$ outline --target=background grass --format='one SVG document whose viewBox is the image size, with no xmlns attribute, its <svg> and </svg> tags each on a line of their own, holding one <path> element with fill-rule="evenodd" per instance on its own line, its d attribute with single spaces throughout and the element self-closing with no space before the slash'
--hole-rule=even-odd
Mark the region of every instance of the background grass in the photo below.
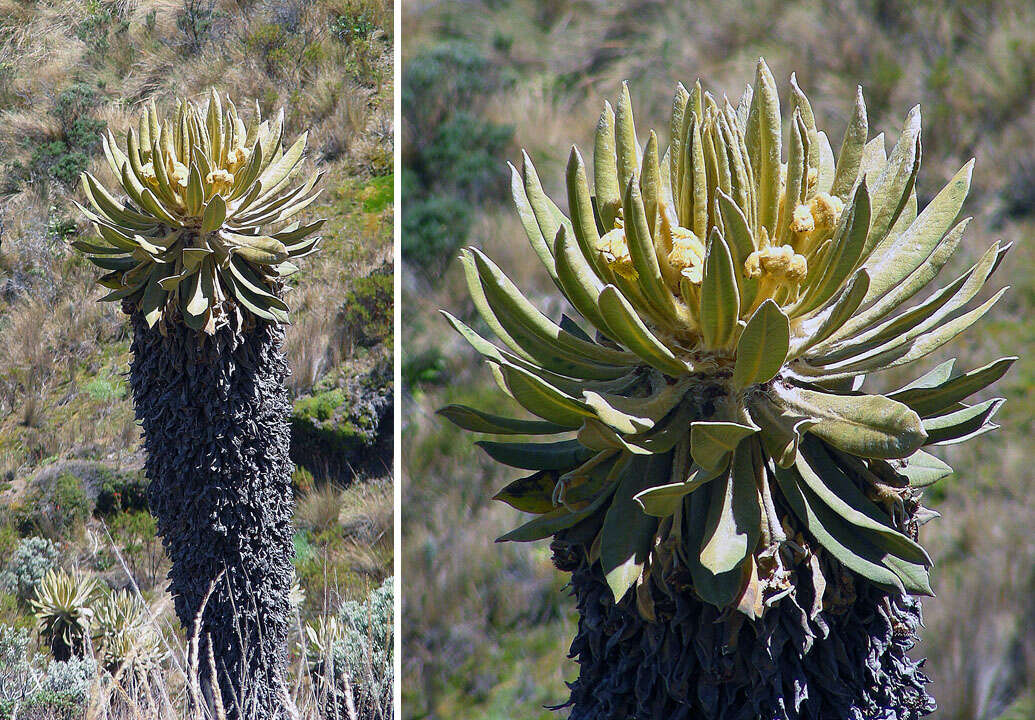
<svg viewBox="0 0 1035 720">
<path fill-rule="evenodd" d="M 1006 396 L 1000 430 L 975 442 L 939 451 L 959 472 L 928 493 L 928 503 L 945 516 L 923 529 L 923 539 L 936 561 L 932 580 L 939 597 L 927 601 L 922 645 L 942 720 L 1030 717 L 1035 674 L 1035 546 L 1029 526 L 1034 507 L 1031 457 L 1035 372 L 1035 287 L 1031 235 L 1035 222 L 1035 6 L 1021 1 L 895 3 L 875 0 L 738 0 L 731 2 L 622 2 L 502 0 L 408 0 L 403 15 L 404 179 L 403 372 L 406 407 L 403 416 L 404 648 L 403 707 L 408 718 L 546 718 L 555 715 L 542 706 L 565 700 L 564 682 L 577 672 L 565 655 L 576 617 L 544 545 L 492 545 L 492 539 L 521 522 L 516 512 L 487 500 L 510 476 L 476 452 L 471 439 L 432 413 L 448 401 L 502 409 L 503 400 L 477 357 L 434 311 L 443 306 L 469 323 L 474 315 L 454 255 L 463 243 L 483 247 L 534 300 L 556 318 L 564 308 L 526 242 L 506 195 L 507 160 L 519 164 L 521 147 L 531 154 L 548 193 L 563 205 L 563 168 L 572 142 L 587 154 L 601 105 L 628 78 L 641 134 L 654 126 L 667 143 L 668 110 L 675 84 L 702 78 L 711 91 L 739 97 L 759 55 L 765 55 L 784 93 L 792 70 L 812 101 L 820 125 L 839 144 L 857 84 L 864 85 L 872 135 L 884 131 L 892 144 L 911 105 L 922 104 L 924 160 L 917 187 L 922 206 L 973 155 L 978 161 L 965 214 L 975 216 L 950 274 L 972 263 L 993 240 L 1016 243 L 993 285 L 1013 288 L 981 324 L 917 368 L 870 378 L 870 388 L 888 387 L 952 355 L 968 370 L 1004 355 L 1021 355 L 1010 374 L 985 394 Z"/>
<path fill-rule="evenodd" d="M 323 194 L 306 216 L 328 218 L 322 252 L 305 260 L 291 284 L 292 325 L 288 328 L 286 349 L 292 370 L 288 385 L 296 400 L 295 429 L 316 427 L 306 408 L 326 405 L 331 411 L 293 452 L 297 464 L 296 571 L 303 593 L 299 631 L 292 637 L 294 662 L 304 654 L 301 625 L 336 613 L 343 602 L 364 600 L 392 572 L 392 480 L 383 445 L 391 439 L 393 143 L 393 9 L 390 0 L 0 0 L 0 571 L 23 537 L 46 536 L 59 544 L 59 565 L 100 578 L 109 588 L 137 584 L 163 632 L 173 635 L 174 616 L 163 582 L 168 565 L 143 502 L 142 451 L 126 380 L 129 358 L 129 326 L 115 305 L 98 303 L 97 273 L 68 243 L 91 232 L 74 207 L 80 171 L 88 169 L 112 187 L 113 183 L 100 151 L 100 133 L 105 127 L 122 136 L 148 99 L 167 112 L 183 96 L 202 100 L 210 85 L 231 96 L 249 113 L 256 102 L 265 116 L 286 107 L 286 137 L 310 130 L 309 170 L 324 169 Z M 25 599 L 0 589 L 0 624 L 31 629 L 34 624 Z M 349 449 L 348 463 L 328 461 L 341 446 Z M 169 664 L 167 681 L 174 698 L 178 681 Z M 29 654 L 42 650 L 34 638 Z"/>
</svg>

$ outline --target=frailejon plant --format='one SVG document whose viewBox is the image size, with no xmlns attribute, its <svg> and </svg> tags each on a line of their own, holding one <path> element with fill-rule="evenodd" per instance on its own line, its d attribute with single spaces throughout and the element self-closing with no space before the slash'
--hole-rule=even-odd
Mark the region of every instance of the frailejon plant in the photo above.
<svg viewBox="0 0 1035 720">
<path fill-rule="evenodd" d="M 36 588 L 34 597 L 30 602 L 39 625 L 39 634 L 57 661 L 67 661 L 73 657 L 83 657 L 86 653 L 90 627 L 94 613 L 93 603 L 98 599 L 100 588 L 95 578 L 70 574 L 60 569 L 47 571 Z"/>
<path fill-rule="evenodd" d="M 448 321 L 487 359 L 499 387 L 539 420 L 512 419 L 453 404 L 439 412 L 464 429 L 483 433 L 542 436 L 552 442 L 479 442 L 494 460 L 532 473 L 506 486 L 496 498 L 537 516 L 500 540 L 531 541 L 553 537 L 554 564 L 570 573 L 581 620 L 571 651 L 581 670 L 570 694 L 571 718 L 915 718 L 934 709 L 918 664 L 907 657 L 920 621 L 918 595 L 931 595 L 929 555 L 917 541 L 918 527 L 936 514 L 920 505 L 921 489 L 952 471 L 926 448 L 960 442 L 990 430 L 1000 398 L 969 405 L 962 401 L 1004 375 L 1014 357 L 961 373 L 948 361 L 903 387 L 884 392 L 861 388 L 866 375 L 926 358 L 984 315 L 1004 291 L 982 302 L 975 298 L 1008 249 L 995 242 L 971 268 L 922 299 L 905 305 L 930 284 L 958 247 L 968 220 L 957 220 L 970 184 L 971 161 L 919 212 L 915 186 L 921 156 L 919 107 L 912 109 L 889 156 L 881 134 L 870 140 L 861 89 L 837 157 L 792 74 L 789 121 L 783 121 L 775 81 L 761 59 L 754 84 L 735 106 L 695 87 L 675 91 L 668 150 L 651 131 L 641 149 L 625 85 L 614 110 L 606 104 L 597 127 L 591 173 L 574 147 L 567 167 L 568 217 L 546 196 L 529 158 L 513 174 L 512 191 L 527 238 L 560 292 L 585 322 L 550 319 L 532 305 L 494 262 L 474 248 L 461 258 L 475 306 L 502 348 L 447 313 Z"/>
<path fill-rule="evenodd" d="M 113 590 L 95 604 L 91 636 L 102 667 L 121 682 L 123 687 L 136 688 L 146 684 L 152 674 L 159 672 L 166 653 L 161 636 L 150 621 L 143 603 L 135 596 L 125 590 Z"/>
<path fill-rule="evenodd" d="M 282 345 L 288 307 L 283 299 L 285 278 L 297 270 L 293 261 L 316 250 L 321 222 L 288 222 L 316 199 L 319 174 L 302 178 L 306 134 L 284 149 L 284 114 L 263 120 L 257 105 L 249 123 L 213 90 L 206 106 L 183 100 L 164 121 L 151 102 L 121 148 L 110 131 L 104 138 L 105 155 L 119 186 L 117 198 L 89 173 L 83 176 L 83 188 L 91 208 L 80 207 L 101 237 L 73 243 L 95 264 L 108 271 L 99 282 L 112 291 L 102 299 L 121 302 L 133 328 L 131 387 L 145 442 L 150 507 L 171 560 L 170 585 L 178 616 L 189 637 L 195 637 L 199 692 L 213 712 L 220 702 L 228 717 L 283 718 L 292 710 L 284 678 L 292 569 L 292 543 L 287 374 Z"/>
</svg>

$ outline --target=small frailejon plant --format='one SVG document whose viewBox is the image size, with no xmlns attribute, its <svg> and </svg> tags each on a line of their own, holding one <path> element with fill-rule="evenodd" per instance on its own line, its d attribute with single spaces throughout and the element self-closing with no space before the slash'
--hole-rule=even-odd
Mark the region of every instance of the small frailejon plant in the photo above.
<svg viewBox="0 0 1035 720">
<path fill-rule="evenodd" d="M 94 647 L 99 657 L 104 670 L 127 684 L 137 684 L 148 679 L 151 673 L 159 671 L 166 654 L 162 638 L 152 623 L 143 604 L 136 596 L 125 590 L 116 590 L 110 592 L 95 604 L 91 635 Z"/>
<path fill-rule="evenodd" d="M 290 221 L 317 199 L 320 173 L 304 174 L 305 134 L 284 148 L 284 112 L 264 120 L 257 104 L 247 122 L 234 103 L 213 90 L 206 104 L 179 100 L 173 113 L 163 118 L 152 101 L 120 145 L 109 131 L 102 140 L 105 157 L 118 184 L 116 196 L 89 172 L 82 175 L 82 188 L 91 207 L 79 206 L 100 237 L 72 243 L 105 272 L 98 282 L 110 291 L 102 300 L 121 302 L 133 329 L 130 387 L 144 439 L 149 506 L 171 561 L 170 582 L 176 613 L 192 645 L 193 701 L 214 716 L 278 720 L 294 714 L 285 679 L 293 533 L 289 418 L 290 404 L 284 382 L 288 369 L 282 348 L 289 307 L 284 300 L 285 279 L 299 269 L 293 262 L 317 250 L 321 221 Z"/>
<path fill-rule="evenodd" d="M 789 118 L 783 119 L 774 76 L 760 59 L 754 84 L 735 105 L 701 90 L 676 87 L 667 150 L 652 130 L 641 147 L 626 85 L 614 109 L 606 103 L 597 127 L 591 170 L 574 147 L 567 168 L 568 218 L 545 193 L 527 155 L 521 170 L 513 169 L 513 194 L 524 230 L 552 280 L 582 321 L 543 315 L 487 256 L 473 248 L 461 256 L 475 308 L 503 346 L 491 343 L 447 312 L 448 321 L 487 359 L 499 387 L 537 420 L 513 419 L 454 404 L 439 411 L 462 428 L 479 433 L 542 437 L 550 442 L 480 441 L 493 460 L 530 473 L 502 489 L 496 498 L 536 517 L 500 540 L 532 541 L 551 538 L 556 567 L 569 572 L 581 620 L 570 652 L 581 668 L 569 700 L 572 718 L 917 718 L 934 710 L 919 663 L 907 657 L 920 623 L 920 595 L 931 595 L 929 555 L 917 541 L 919 527 L 937 514 L 921 506 L 921 489 L 952 473 L 930 450 L 987 433 L 1002 399 L 963 402 L 1005 374 L 1015 357 L 959 373 L 950 359 L 901 388 L 863 390 L 866 376 L 927 358 L 984 315 L 1004 291 L 982 301 L 977 295 L 1008 249 L 997 242 L 959 276 L 914 302 L 956 251 L 969 220 L 958 218 L 971 181 L 972 160 L 921 210 L 915 187 L 921 156 L 919 107 L 912 109 L 889 156 L 881 134 L 871 140 L 861 88 L 837 156 L 792 74 Z"/>
<path fill-rule="evenodd" d="M 88 646 L 90 626 L 94 616 L 94 604 L 100 593 L 100 587 L 95 577 L 68 574 L 62 569 L 48 571 L 36 588 L 35 596 L 30 602 L 39 625 L 39 633 L 57 661 L 65 661 L 86 655 Z"/>
</svg>

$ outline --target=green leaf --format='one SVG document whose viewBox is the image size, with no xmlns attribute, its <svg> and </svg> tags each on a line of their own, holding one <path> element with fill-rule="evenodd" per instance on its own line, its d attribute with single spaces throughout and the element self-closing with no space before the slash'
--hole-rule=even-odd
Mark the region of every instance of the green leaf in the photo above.
<svg viewBox="0 0 1035 720">
<path fill-rule="evenodd" d="M 686 479 L 682 481 L 655 486 L 642 491 L 636 495 L 635 499 L 647 514 L 655 517 L 662 518 L 673 515 L 681 504 L 686 496 L 723 474 L 726 468 L 707 471 L 695 465 L 690 470 Z"/>
<path fill-rule="evenodd" d="M 958 249 L 963 234 L 970 220 L 964 220 L 957 224 L 936 247 L 924 263 L 898 285 L 890 289 L 881 297 L 876 299 L 864 310 L 847 321 L 831 338 L 832 343 L 851 336 L 870 327 L 895 310 L 929 284 Z"/>
<path fill-rule="evenodd" d="M 830 193 L 845 200 L 858 177 L 862 155 L 868 132 L 868 123 L 866 109 L 861 86 L 857 86 L 857 93 L 852 116 L 846 129 L 841 148 L 838 157 Z"/>
<path fill-rule="evenodd" d="M 866 302 L 882 297 L 886 292 L 900 283 L 923 264 L 953 226 L 969 191 L 974 160 L 970 160 L 931 201 L 901 235 L 891 235 L 875 248 L 865 264 L 871 276 L 871 285 Z"/>
<path fill-rule="evenodd" d="M 500 322 L 504 324 L 512 336 L 530 336 L 536 340 L 537 344 L 582 369 L 588 370 L 591 374 L 579 376 L 590 378 L 615 377 L 626 370 L 608 366 L 612 363 L 627 366 L 638 364 L 637 359 L 633 354 L 608 348 L 572 335 L 541 313 L 520 291 L 501 269 L 479 250 L 472 248 L 471 252 L 486 299 Z"/>
<path fill-rule="evenodd" d="M 685 161 L 686 147 L 684 143 L 688 121 L 688 107 L 690 96 L 683 84 L 679 82 L 673 98 L 672 111 L 670 115 L 670 144 L 669 149 L 670 161 L 669 165 L 670 173 L 670 185 L 673 202 L 677 203 L 680 196 L 683 167 Z"/>
<path fill-rule="evenodd" d="M 184 197 L 186 208 L 189 215 L 196 216 L 201 212 L 204 206 L 204 188 L 200 172 L 196 163 L 191 163 L 189 171 L 188 184 Z"/>
<path fill-rule="evenodd" d="M 724 460 L 727 454 L 732 452 L 742 440 L 757 432 L 760 428 L 733 422 L 697 421 L 690 424 L 691 455 L 696 463 L 701 467 L 709 470 L 714 469 L 724 464 Z"/>
<path fill-rule="evenodd" d="M 921 546 L 889 525 L 889 520 L 844 472 L 827 453 L 820 440 L 806 437 L 799 451 L 796 467 L 806 486 L 829 508 L 847 522 L 865 532 L 874 545 L 909 562 L 931 564 L 930 558 Z"/>
<path fill-rule="evenodd" d="M 602 467 L 600 471 L 607 471 L 607 475 L 602 484 L 602 488 L 591 502 L 585 507 L 574 511 L 563 506 L 538 517 L 516 529 L 498 538 L 495 542 L 505 542 L 509 541 L 526 542 L 544 539 L 573 526 L 595 514 L 609 502 L 617 487 L 616 474 L 617 465 Z"/>
<path fill-rule="evenodd" d="M 615 130 L 616 118 L 610 104 L 606 102 L 597 126 L 595 136 L 593 160 L 595 195 L 602 226 L 605 232 L 613 228 L 615 219 L 621 206 L 621 186 L 617 175 Z"/>
<path fill-rule="evenodd" d="M 862 303 L 869 286 L 869 277 L 865 268 L 861 268 L 850 279 L 838 298 L 819 313 L 801 322 L 800 340 L 796 340 L 796 345 L 791 348 L 789 355 L 794 358 L 805 354 L 809 350 L 835 335 L 852 316 Z"/>
<path fill-rule="evenodd" d="M 437 410 L 437 414 L 441 415 L 459 427 L 469 431 L 494 434 L 544 435 L 565 432 L 571 428 L 544 421 L 513 419 L 484 412 L 467 406 L 456 404 L 451 404 Z"/>
<path fill-rule="evenodd" d="M 583 394 L 584 403 L 592 409 L 599 419 L 617 431 L 626 434 L 640 433 L 651 429 L 658 423 L 684 399 L 690 386 L 690 380 L 681 380 L 645 397 L 637 397 L 586 390 Z"/>
<path fill-rule="evenodd" d="M 920 162 L 920 133 L 921 127 L 920 108 L 918 104 L 908 113 L 901 135 L 892 152 L 884 168 L 871 185 L 871 221 L 870 230 L 863 256 L 867 257 L 885 239 L 907 202 L 914 185 Z"/>
<path fill-rule="evenodd" d="M 1014 356 L 1000 359 L 983 367 L 951 379 L 947 379 L 931 387 L 915 387 L 890 394 L 889 397 L 910 407 L 922 417 L 942 412 L 1001 378 L 1018 358 Z"/>
<path fill-rule="evenodd" d="M 162 315 L 168 294 L 159 283 L 164 273 L 157 266 L 149 275 L 145 289 L 140 301 L 139 309 L 149 327 L 153 328 Z"/>
<path fill-rule="evenodd" d="M 755 468 L 749 447 L 742 445 L 735 451 L 730 471 L 721 483 L 716 483 L 713 490 L 700 553 L 700 563 L 713 574 L 719 575 L 737 568 L 754 549 L 759 540 L 761 517 L 761 500 L 757 491 L 756 475 L 762 468 Z"/>
<path fill-rule="evenodd" d="M 903 593 L 905 589 L 899 577 L 882 563 L 885 553 L 880 552 L 859 533 L 853 530 L 842 520 L 815 498 L 811 491 L 799 484 L 797 472 L 793 469 L 776 468 L 775 475 L 782 494 L 794 513 L 814 538 L 836 559 L 848 568 L 877 584 L 898 593 Z"/>
<path fill-rule="evenodd" d="M 222 226 L 226 219 L 227 208 L 224 200 L 221 195 L 216 194 L 209 201 L 205 208 L 202 219 L 201 230 L 202 233 L 209 233 L 213 232 Z"/>
<path fill-rule="evenodd" d="M 625 230 L 630 256 L 637 273 L 638 286 L 648 301 L 664 318 L 673 319 L 677 318 L 673 294 L 663 280 L 638 183 L 634 176 L 629 182 L 624 197 L 625 219 Z"/>
<path fill-rule="evenodd" d="M 700 309 L 699 313 L 702 337 L 706 346 L 710 348 L 722 348 L 728 345 L 737 326 L 740 310 L 740 294 L 730 251 L 724 239 L 717 228 L 713 228 L 708 243 L 700 295 Z"/>
<path fill-rule="evenodd" d="M 526 194 L 521 173 L 513 164 L 508 163 L 511 170 L 511 193 L 520 221 L 530 245 L 555 282 L 558 283 L 551 246 L 552 238 L 544 238 Z"/>
<path fill-rule="evenodd" d="M 779 99 L 775 81 L 765 61 L 760 58 L 757 66 L 755 83 L 745 133 L 745 141 L 754 174 L 758 212 L 758 229 L 765 227 L 770 237 L 775 238 L 781 186 L 781 120 Z"/>
<path fill-rule="evenodd" d="M 508 466 L 530 470 L 569 470 L 589 460 L 595 453 L 575 440 L 566 440 L 549 443 L 535 443 L 480 441 L 475 443 L 494 460 Z"/>
<path fill-rule="evenodd" d="M 793 465 L 796 459 L 799 445 L 803 435 L 820 421 L 813 418 L 794 413 L 774 403 L 765 394 L 750 398 L 748 409 L 752 419 L 760 428 L 760 436 L 764 448 L 769 456 L 781 467 L 787 468 Z"/>
<path fill-rule="evenodd" d="M 927 389 L 936 387 L 942 384 L 951 377 L 955 366 L 956 361 L 955 357 L 950 359 L 939 364 L 928 372 L 909 383 L 893 393 L 884 393 L 892 398 L 896 394 L 915 389 Z"/>
<path fill-rule="evenodd" d="M 568 234 L 572 234 L 572 229 L 570 224 L 560 211 L 554 202 L 548 197 L 543 189 L 538 175 L 530 157 L 522 150 L 522 175 L 525 193 L 530 207 L 549 251 L 549 242 L 556 237 L 559 229 L 563 227 Z"/>
<path fill-rule="evenodd" d="M 731 604 L 741 593 L 748 579 L 740 567 L 717 576 L 701 564 L 700 555 L 709 511 L 715 495 L 725 495 L 725 484 L 713 482 L 688 496 L 684 502 L 684 522 L 683 535 L 686 539 L 687 559 L 693 582 L 693 589 L 702 600 L 722 609 Z"/>
<path fill-rule="evenodd" d="M 783 196 L 783 205 L 780 214 L 780 220 L 775 235 L 776 241 L 774 245 L 790 244 L 793 240 L 793 235 L 790 229 L 790 223 L 794 210 L 800 204 L 803 183 L 807 189 L 808 158 L 806 156 L 806 140 L 803 140 L 803 130 L 802 121 L 799 111 L 795 110 L 791 118 L 790 141 L 788 149 Z"/>
<path fill-rule="evenodd" d="M 223 231 L 219 235 L 229 245 L 231 254 L 239 256 L 249 262 L 264 265 L 275 264 L 287 260 L 289 256 L 284 245 L 272 237 L 262 235 L 258 236 L 244 235 Z"/>
<path fill-rule="evenodd" d="M 864 247 L 870 222 L 870 208 L 868 190 L 864 179 L 856 188 L 852 198 L 840 218 L 830 246 L 823 259 L 825 267 L 821 275 L 807 291 L 803 300 L 794 310 L 794 315 L 806 314 L 822 306 L 841 289 L 847 279 L 856 268 Z"/>
<path fill-rule="evenodd" d="M 923 425 L 928 436 L 925 445 L 939 445 L 956 444 L 988 430 L 994 429 L 995 425 L 989 422 L 1004 402 L 1004 398 L 994 398 L 987 401 L 942 415 L 923 419 Z"/>
<path fill-rule="evenodd" d="M 288 180 L 291 173 L 300 162 L 307 143 L 308 132 L 306 130 L 278 160 L 267 167 L 259 177 L 258 181 L 262 186 L 262 193 L 259 197 L 268 196 L 283 185 L 283 181 Z"/>
<path fill-rule="evenodd" d="M 554 511 L 553 494 L 558 478 L 557 471 L 538 471 L 532 475 L 520 478 L 511 482 L 496 494 L 493 499 L 503 502 L 521 511 L 537 514 L 543 514 Z"/>
<path fill-rule="evenodd" d="M 906 457 L 920 448 L 928 438 L 918 414 L 906 406 L 880 395 L 840 395 L 809 390 L 792 385 L 778 385 L 773 386 L 773 396 L 777 404 L 796 414 L 822 421 L 808 431 L 836 447 L 859 457 L 882 458 L 895 458 Z"/>
<path fill-rule="evenodd" d="M 741 389 L 751 385 L 767 382 L 775 376 L 781 369 L 788 353 L 790 336 L 788 319 L 772 299 L 767 299 L 758 308 L 745 327 L 737 344 L 736 357 L 732 380 L 734 387 Z"/>
<path fill-rule="evenodd" d="M 244 260 L 235 256 L 231 256 L 228 263 L 228 267 L 238 287 L 247 291 L 253 300 L 259 302 L 266 308 L 287 311 L 289 307 L 281 298 L 277 297 L 267 285 L 264 279 Z M 203 261 L 211 271 L 213 262 L 211 258 Z M 205 275 L 203 267 L 201 274 Z"/>
<path fill-rule="evenodd" d="M 642 572 L 642 567 L 650 552 L 653 538 L 658 526 L 658 519 L 645 514 L 634 498 L 643 488 L 669 477 L 671 457 L 655 455 L 643 458 L 632 458 L 621 472 L 618 486 L 604 520 L 600 537 L 600 563 L 616 602 L 620 601 Z"/>
<path fill-rule="evenodd" d="M 572 146 L 566 170 L 566 179 L 568 198 L 574 235 L 583 256 L 598 277 L 606 277 L 599 261 L 596 247 L 600 237 L 597 226 L 584 161 L 577 148 Z"/>
<path fill-rule="evenodd" d="M 630 304 L 614 285 L 607 285 L 600 292 L 597 302 L 607 327 L 611 329 L 614 338 L 624 345 L 650 365 L 671 376 L 678 377 L 689 373 L 686 364 L 675 357 L 671 351 L 657 339 L 638 316 Z"/>
<path fill-rule="evenodd" d="M 607 334 L 612 334 L 598 304 L 598 297 L 604 286 L 580 251 L 577 245 L 567 234 L 562 227 L 556 236 L 554 245 L 556 258 L 555 269 L 558 284 L 564 295 L 576 310 L 591 324 Z"/>
<path fill-rule="evenodd" d="M 724 232 L 723 236 L 727 242 L 739 282 L 740 302 L 740 307 L 750 307 L 754 302 L 757 294 L 758 280 L 746 277 L 742 271 L 745 262 L 750 254 L 755 250 L 754 237 L 751 231 L 746 217 L 734 200 L 720 191 L 717 200 L 722 220 Z"/>
<path fill-rule="evenodd" d="M 514 366 L 501 365 L 500 370 L 508 388 L 517 402 L 530 412 L 550 422 L 570 427 L 580 422 L 583 417 L 593 417 L 592 412 L 580 401 L 567 395 L 530 372 Z"/>
<path fill-rule="evenodd" d="M 950 466 L 938 458 L 924 451 L 920 450 L 908 458 L 904 466 L 894 466 L 895 472 L 906 477 L 911 487 L 921 488 L 929 486 L 950 475 L 954 472 Z"/>
<path fill-rule="evenodd" d="M 636 137 L 631 99 L 627 82 L 622 82 L 619 98 L 615 110 L 615 119 L 614 123 L 617 177 L 619 190 L 624 190 L 638 173 L 640 166 L 641 150 Z"/>
</svg>

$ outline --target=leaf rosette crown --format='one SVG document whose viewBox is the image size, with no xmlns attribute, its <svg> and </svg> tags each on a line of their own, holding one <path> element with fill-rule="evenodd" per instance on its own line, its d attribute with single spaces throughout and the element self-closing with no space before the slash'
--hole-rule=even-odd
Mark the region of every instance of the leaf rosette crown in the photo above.
<svg viewBox="0 0 1035 720">
<path fill-rule="evenodd" d="M 461 258 L 475 307 L 500 344 L 491 343 L 453 315 L 445 316 L 489 363 L 499 387 L 538 420 L 503 417 L 454 404 L 439 412 L 467 431 L 504 435 L 558 436 L 551 442 L 483 441 L 480 446 L 500 463 L 533 472 L 504 488 L 496 497 L 537 517 L 500 539 L 530 541 L 563 533 L 582 542 L 592 561 L 599 561 L 617 600 L 636 584 L 683 568 L 702 600 L 755 617 L 788 592 L 795 567 L 809 564 L 821 596 L 823 567 L 845 568 L 892 592 L 930 594 L 930 556 L 917 542 L 917 524 L 935 514 L 919 506 L 920 489 L 952 471 L 925 448 L 967 440 L 990 429 L 1001 398 L 968 405 L 963 400 L 1003 376 L 1015 357 L 957 374 L 951 360 L 901 388 L 879 394 L 861 390 L 865 375 L 919 361 L 945 345 L 985 314 L 1006 289 L 982 301 L 977 296 L 1008 248 L 996 242 L 963 274 L 919 299 L 958 247 L 969 219 L 958 219 L 970 185 L 972 160 L 920 212 L 914 187 L 921 160 L 920 107 L 912 109 L 889 156 L 881 134 L 871 139 L 861 88 L 837 156 L 792 74 L 789 121 L 783 122 L 774 76 L 760 59 L 755 80 L 735 107 L 696 86 L 675 91 L 667 150 L 652 130 L 641 148 L 626 85 L 614 109 L 606 103 L 597 127 L 591 169 L 573 147 L 566 172 L 568 216 L 546 195 L 529 157 L 511 174 L 514 202 L 532 248 L 581 321 L 565 316 L 558 323 L 538 310 L 490 258 L 472 247 Z"/>
<path fill-rule="evenodd" d="M 315 251 L 321 238 L 314 235 L 324 220 L 287 223 L 320 195 L 314 189 L 323 173 L 316 173 L 299 184 L 308 134 L 304 132 L 288 149 L 283 149 L 284 110 L 272 120 L 262 119 L 257 104 L 250 124 L 246 124 L 228 97 L 225 105 L 214 89 L 204 108 L 190 101 L 179 101 L 173 117 L 161 120 L 152 101 L 141 114 L 137 127 L 128 129 L 123 150 L 109 129 L 103 139 L 104 154 L 125 199 L 116 198 L 91 173 L 82 174 L 82 187 L 90 206 L 76 205 L 98 230 L 99 239 L 72 243 L 106 273 L 98 282 L 111 291 L 102 301 L 129 300 L 150 325 L 179 318 L 190 328 L 210 334 L 234 317 L 239 322 L 249 317 L 280 323 L 288 322 L 288 306 L 280 296 L 284 278 L 299 270 L 294 261 Z"/>
</svg>

